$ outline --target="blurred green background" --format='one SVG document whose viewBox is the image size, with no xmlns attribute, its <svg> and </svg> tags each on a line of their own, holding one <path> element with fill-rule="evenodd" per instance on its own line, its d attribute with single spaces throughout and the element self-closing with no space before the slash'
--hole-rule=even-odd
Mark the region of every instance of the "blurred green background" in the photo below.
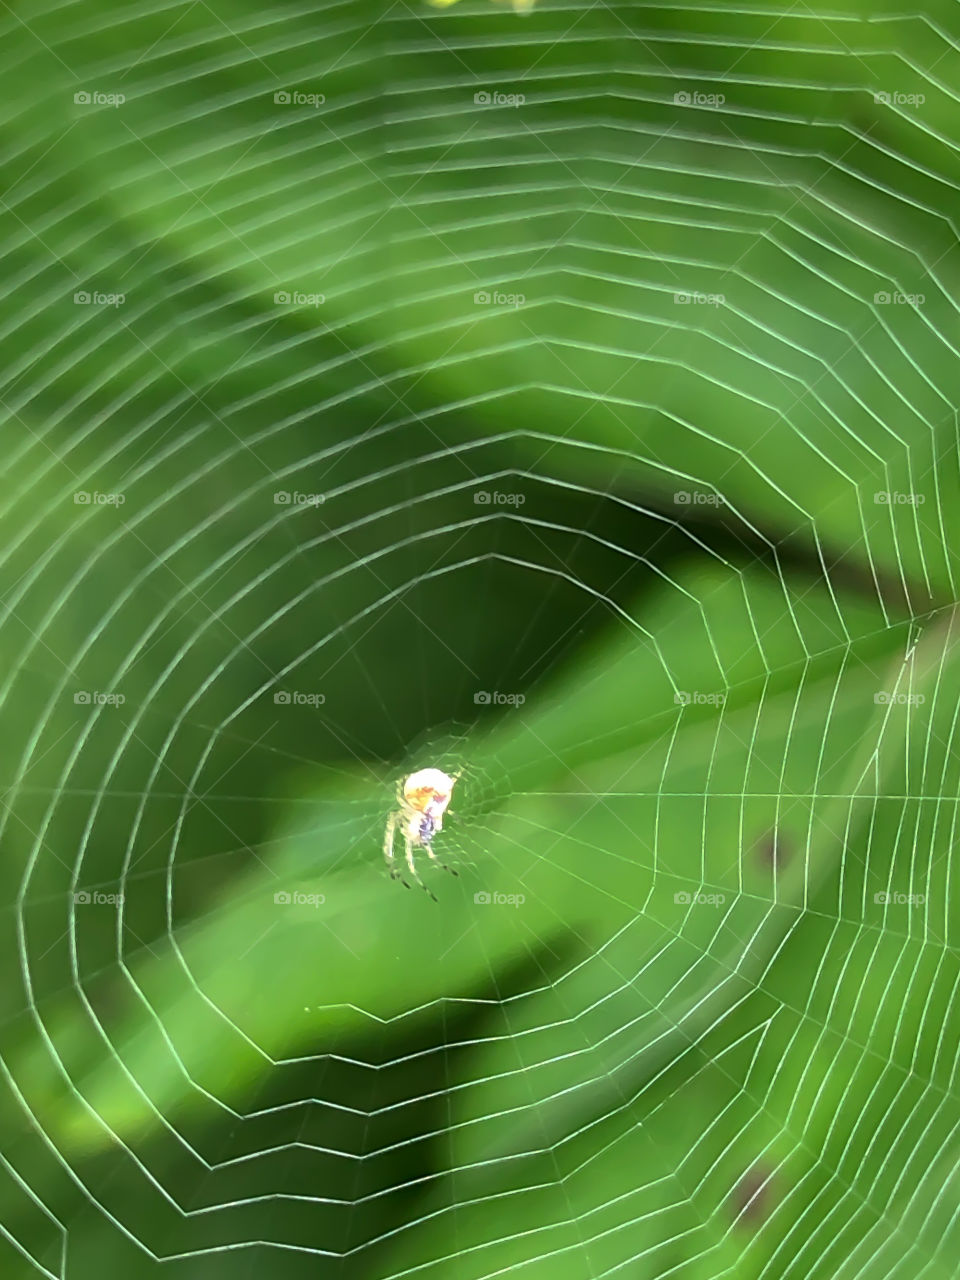
<svg viewBox="0 0 960 1280">
<path fill-rule="evenodd" d="M 2 903 L 0 1009 L 0 1275 L 16 1277 L 353 1278 L 822 1277 L 948 1280 L 960 1255 L 956 857 L 958 475 L 957 8 L 944 3 L 912 15 L 850 2 L 826 12 L 552 1 L 525 15 L 488 3 L 109 5 L 97 2 L 0 8 L 2 323 Z M 398 780 L 424 764 L 462 771 L 437 849 L 458 875 L 420 864 L 432 896 L 389 881 L 380 848 Z"/>
</svg>

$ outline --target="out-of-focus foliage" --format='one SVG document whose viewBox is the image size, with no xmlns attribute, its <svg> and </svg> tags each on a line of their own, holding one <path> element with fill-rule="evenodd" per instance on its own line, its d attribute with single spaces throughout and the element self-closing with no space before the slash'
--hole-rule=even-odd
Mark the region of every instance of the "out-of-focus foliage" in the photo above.
<svg viewBox="0 0 960 1280">
<path fill-rule="evenodd" d="M 14 1274 L 170 1276 L 490 1276 L 836 1276 L 951 1275 L 957 1037 L 954 832 L 957 681 L 953 628 L 958 546 L 955 81 L 960 57 L 950 12 L 907 19 L 851 2 L 829 16 L 648 6 L 480 5 L 116 6 L 29 2 L 0 14 L 0 66 L 11 106 L 0 128 L 3 341 L 0 674 L 4 928 L 0 993 L 0 1264 Z M 424 762 L 465 768 L 443 844 L 460 878 L 427 868 L 440 904 L 385 878 L 379 847 L 398 776 Z M 122 909 L 75 902 L 94 890 L 124 893 Z M 484 705 L 488 690 L 523 694 L 520 710 Z M 880 894 L 923 898 L 923 911 L 895 913 Z M 322 906 L 279 905 L 275 893 L 323 894 Z M 523 895 L 522 909 L 485 903 L 481 895 Z"/>
</svg>

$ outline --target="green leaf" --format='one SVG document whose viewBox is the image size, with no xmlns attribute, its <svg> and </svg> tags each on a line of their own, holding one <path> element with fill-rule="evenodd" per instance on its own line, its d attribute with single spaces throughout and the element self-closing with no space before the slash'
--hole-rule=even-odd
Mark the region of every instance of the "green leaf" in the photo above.
<svg viewBox="0 0 960 1280">
<path fill-rule="evenodd" d="M 818 821 L 817 791 L 846 786 L 849 744 L 876 722 L 878 675 L 909 629 L 884 630 L 877 610 L 845 602 L 843 629 L 813 588 L 797 599 L 775 578 L 720 567 L 692 570 L 679 589 L 666 586 L 632 629 L 621 628 L 553 689 L 479 736 L 425 745 L 411 764 L 466 769 L 454 793 L 459 824 L 446 823 L 443 850 L 462 869 L 459 881 L 434 873 L 438 902 L 385 880 L 379 848 L 391 796 L 389 779 L 312 779 L 266 866 L 226 885 L 218 905 L 130 968 L 134 1014 L 108 1025 L 109 1056 L 79 1010 L 54 1021 L 86 1106 L 67 1096 L 46 1119 L 81 1147 L 115 1133 L 135 1134 L 208 1094 L 233 1107 L 273 1062 L 347 1034 L 362 1035 L 384 1020 L 400 1036 L 407 1019 L 433 1016 L 437 1002 L 473 1001 L 492 972 L 567 937 L 583 955 L 551 998 L 571 1021 L 586 1002 L 608 1033 L 588 1063 L 567 1062 L 574 1071 L 629 1062 L 649 1043 L 672 1044 L 671 1029 L 714 988 L 713 1014 L 742 995 L 740 980 L 720 984 L 736 970 L 744 939 L 764 925 L 767 949 L 793 925 L 814 881 L 840 854 L 834 845 L 774 877 L 753 848 L 782 822 L 801 849 L 811 848 Z M 718 892 L 729 898 L 732 913 L 683 909 L 674 895 Z M 643 989 L 643 1008 L 620 1035 L 611 1034 L 638 990 Z M 324 896 L 321 905 L 276 904 L 274 894 L 298 892 Z M 742 801 L 736 779 L 751 776 L 765 799 Z M 39 1053 L 29 1063 L 32 1080 L 49 1080 L 50 1068 Z M 483 895 L 523 895 L 521 908 L 483 902 Z M 177 884 L 170 879 L 174 919 L 179 918 Z M 583 1034 L 574 1030 L 573 1047 L 583 1052 Z"/>
</svg>

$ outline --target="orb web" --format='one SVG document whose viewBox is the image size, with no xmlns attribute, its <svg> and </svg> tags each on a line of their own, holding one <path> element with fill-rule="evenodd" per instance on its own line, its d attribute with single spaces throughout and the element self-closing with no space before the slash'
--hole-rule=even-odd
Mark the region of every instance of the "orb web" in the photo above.
<svg viewBox="0 0 960 1280">
<path fill-rule="evenodd" d="M 133 6 L 33 3 L 3 15 L 0 61 L 15 104 L 4 126 L 3 610 L 4 950 L 0 1252 L 11 1275 L 316 1273 L 318 1262 L 340 1277 L 648 1276 L 947 1277 L 957 1252 L 956 674 L 955 14 L 878 15 L 859 6 L 781 14 L 759 6 L 541 4 L 523 16 L 495 6 Z M 389 882 L 381 846 L 398 779 L 423 766 L 464 769 L 435 849 L 456 875 L 417 858 L 429 894 Z"/>
</svg>

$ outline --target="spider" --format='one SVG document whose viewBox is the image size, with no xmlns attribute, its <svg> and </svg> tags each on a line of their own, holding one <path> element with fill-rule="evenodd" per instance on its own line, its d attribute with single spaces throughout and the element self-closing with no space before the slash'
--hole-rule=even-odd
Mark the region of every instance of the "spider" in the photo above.
<svg viewBox="0 0 960 1280">
<path fill-rule="evenodd" d="M 410 886 L 402 877 L 394 861 L 394 838 L 398 828 L 403 832 L 406 860 L 411 876 L 437 901 L 435 897 L 419 878 L 414 859 L 414 849 L 425 849 L 429 858 L 438 861 L 432 847 L 433 836 L 442 829 L 442 819 L 450 800 L 452 790 L 462 771 L 449 775 L 436 768 L 425 768 L 412 773 L 397 788 L 398 807 L 388 815 L 385 832 L 383 850 L 392 878 L 400 878 L 405 887 Z M 437 863 L 456 876 L 457 872 L 441 863 Z"/>
<path fill-rule="evenodd" d="M 518 12 L 529 12 L 533 7 L 535 0 L 512 0 L 514 9 Z M 454 0 L 431 0 L 431 2 L 439 7 L 445 7 L 457 2 Z"/>
</svg>

